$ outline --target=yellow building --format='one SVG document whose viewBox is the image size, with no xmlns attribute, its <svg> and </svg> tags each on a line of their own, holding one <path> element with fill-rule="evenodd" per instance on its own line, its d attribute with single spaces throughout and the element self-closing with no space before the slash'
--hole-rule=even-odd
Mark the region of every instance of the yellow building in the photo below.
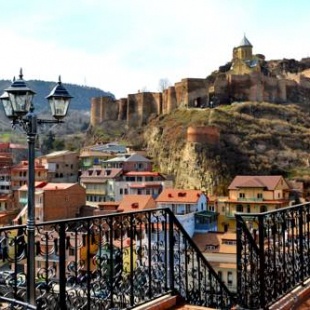
<svg viewBox="0 0 310 310">
<path fill-rule="evenodd" d="M 220 278 L 229 289 L 233 292 L 237 292 L 237 264 L 236 259 L 237 255 L 237 246 L 236 233 L 230 233 L 209 232 L 205 233 L 194 233 L 193 240 L 208 261 L 217 273 Z"/>
<path fill-rule="evenodd" d="M 257 213 L 269 211 L 288 206 L 290 205 L 290 195 L 291 189 L 287 181 L 282 176 L 278 175 L 279 176 L 236 176 L 228 188 L 229 194 L 227 198 L 218 202 L 217 210 L 219 214 L 218 221 L 218 231 L 236 230 L 235 215 L 236 212 L 252 213 Z"/>
</svg>

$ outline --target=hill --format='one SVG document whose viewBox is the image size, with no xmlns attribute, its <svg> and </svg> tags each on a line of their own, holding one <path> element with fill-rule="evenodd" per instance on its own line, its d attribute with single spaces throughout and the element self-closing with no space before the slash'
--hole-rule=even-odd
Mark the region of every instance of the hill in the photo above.
<svg viewBox="0 0 310 310">
<path fill-rule="evenodd" d="M 41 125 L 39 129 L 40 136 L 43 136 L 51 130 L 59 136 L 82 133 L 86 131 L 89 125 L 89 115 L 91 98 L 95 97 L 108 96 L 114 97 L 114 95 L 97 88 L 64 83 L 64 85 L 68 91 L 73 97 L 70 104 L 68 115 L 65 120 L 65 124 L 55 126 L 45 125 Z M 26 81 L 29 88 L 36 92 L 33 102 L 34 102 L 35 110 L 39 117 L 39 118 L 50 119 L 50 108 L 47 104 L 46 97 L 55 86 L 57 82 L 49 82 L 37 80 Z M 11 137 L 10 140 L 12 142 L 21 140 L 21 142 L 25 139 L 19 139 L 18 130 L 14 131 L 11 130 L 11 125 L 9 121 L 5 116 L 4 113 L 0 113 L 0 131 L 7 132 L 11 135 L 17 133 L 17 137 Z M 8 80 L 0 80 L 0 91 L 2 95 L 4 89 L 10 86 L 12 82 Z"/>
<path fill-rule="evenodd" d="M 90 111 L 90 102 L 92 97 L 99 97 L 108 95 L 114 97 L 114 95 L 110 93 L 97 88 L 72 84 L 63 83 L 63 84 L 71 95 L 75 98 L 71 101 L 70 109 L 74 110 L 85 111 Z M 35 110 L 39 113 L 45 110 L 47 102 L 45 98 L 50 92 L 56 84 L 58 82 L 50 82 L 38 80 L 27 80 L 26 82 L 29 88 L 36 92 L 34 99 Z M 11 85 L 13 81 L 5 80 L 0 80 L 0 90 L 2 95 L 3 90 Z"/>
<path fill-rule="evenodd" d="M 160 172 L 175 176 L 175 185 L 180 188 L 203 188 L 210 194 L 224 194 L 233 177 L 237 175 L 268 175 L 280 174 L 290 179 L 309 181 L 310 177 L 309 153 L 310 145 L 310 111 L 309 106 L 305 106 L 293 104 L 280 104 L 246 102 L 217 107 L 213 109 L 179 109 L 170 114 L 158 117 L 150 121 L 143 132 L 140 128 L 140 140 L 143 135 L 144 146 Z M 206 143 L 193 143 L 187 141 L 187 127 L 203 125 L 218 127 L 220 134 L 219 142 L 214 144 Z M 127 131 L 128 143 L 134 144 L 139 139 L 139 134 L 134 135 L 131 131 Z"/>
</svg>

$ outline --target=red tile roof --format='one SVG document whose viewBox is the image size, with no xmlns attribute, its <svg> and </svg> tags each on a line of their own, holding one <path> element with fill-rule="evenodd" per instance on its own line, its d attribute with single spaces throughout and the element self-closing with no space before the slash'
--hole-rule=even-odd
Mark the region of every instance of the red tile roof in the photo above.
<svg viewBox="0 0 310 310">
<path fill-rule="evenodd" d="M 177 202 L 182 203 L 197 203 L 200 197 L 203 193 L 201 190 L 194 190 L 176 189 L 170 188 L 168 189 L 164 189 L 158 197 L 157 196 L 156 202 L 163 202 L 173 203 Z"/>
<path fill-rule="evenodd" d="M 151 195 L 124 195 L 122 200 L 120 202 L 118 209 L 118 211 L 125 211 L 123 212 L 136 211 L 146 209 L 151 209 L 156 208 L 156 205 L 154 200 Z"/>
</svg>

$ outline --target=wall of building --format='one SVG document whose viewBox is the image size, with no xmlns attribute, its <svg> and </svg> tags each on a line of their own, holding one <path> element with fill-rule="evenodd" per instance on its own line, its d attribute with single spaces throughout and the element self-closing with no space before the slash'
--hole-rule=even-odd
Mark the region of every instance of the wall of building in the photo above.
<svg viewBox="0 0 310 310">
<path fill-rule="evenodd" d="M 54 190 L 44 190 L 44 221 L 49 221 L 63 219 L 75 218 L 79 212 L 80 208 L 85 204 L 85 196 L 86 198 L 85 190 L 80 184 L 75 184 L 65 189 L 57 188 L 57 184 Z"/>
</svg>

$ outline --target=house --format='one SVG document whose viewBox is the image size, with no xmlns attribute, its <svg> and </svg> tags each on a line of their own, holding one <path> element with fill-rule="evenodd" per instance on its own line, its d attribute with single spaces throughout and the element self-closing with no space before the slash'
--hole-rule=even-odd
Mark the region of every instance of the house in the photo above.
<svg viewBox="0 0 310 310">
<path fill-rule="evenodd" d="M 39 157 L 38 158 L 43 166 L 48 170 L 48 182 L 61 183 L 67 182 L 68 183 L 72 183 L 77 182 L 79 173 L 79 154 L 76 152 L 66 150 L 62 151 L 53 152 L 49 154 Z"/>
<path fill-rule="evenodd" d="M 5 166 L 11 165 L 9 166 L 11 166 L 18 163 L 23 160 L 26 160 L 28 157 L 28 147 L 25 145 L 7 142 L 3 142 L 1 143 L 0 144 L 0 156 L 2 157 L 1 162 L 1 167 L 4 162 L 5 162 Z M 38 150 L 36 150 L 36 153 L 38 153 Z"/>
<path fill-rule="evenodd" d="M 152 171 L 152 163 L 150 160 L 143 156 L 137 153 L 132 153 L 134 154 L 126 154 L 115 157 L 102 162 L 103 167 L 108 168 L 119 168 L 123 170 L 123 172 L 136 171 Z"/>
<path fill-rule="evenodd" d="M 80 208 L 85 205 L 85 190 L 79 183 L 58 183 L 36 182 L 35 187 L 35 212 L 36 220 L 40 222 L 74 218 L 78 216 L 80 211 Z M 28 186 L 24 185 L 18 190 L 21 201 L 27 201 L 28 190 Z M 27 204 L 25 204 L 24 208 L 15 220 L 20 222 L 19 218 L 23 218 L 26 216 Z"/>
<path fill-rule="evenodd" d="M 143 169 L 150 169 L 151 165 L 150 161 L 141 155 L 135 154 L 134 156 L 128 155 L 131 160 L 125 162 L 121 161 L 119 157 L 106 161 L 103 167 L 96 165 L 82 172 L 80 179 L 80 184 L 86 189 L 87 203 L 92 206 L 98 206 L 100 203 L 108 201 L 121 201 L 124 195 L 152 195 L 154 199 L 159 195 L 163 188 L 169 187 L 173 187 L 173 182 L 160 173 Z M 135 170 L 126 171 L 131 168 Z M 136 171 L 140 168 L 144 170 Z M 126 156 L 121 159 L 127 158 L 127 154 Z"/>
<path fill-rule="evenodd" d="M 217 273 L 221 279 L 228 287 L 232 292 L 237 292 L 237 269 L 236 260 L 237 254 L 236 237 L 236 233 L 226 232 L 227 233 L 211 232 L 206 233 L 195 233 L 193 237 L 194 242 Z"/>
<path fill-rule="evenodd" d="M 115 196 L 115 200 L 121 200 L 123 196 L 128 194 L 139 195 L 152 195 L 153 198 L 155 198 L 159 195 L 163 188 L 171 188 L 173 185 L 172 180 L 168 180 L 165 176 L 158 172 L 146 171 L 129 171 L 123 173 L 118 177 L 114 180 Z"/>
<path fill-rule="evenodd" d="M 11 179 L 11 166 L 2 166 L 0 163 L 0 195 L 7 195 L 12 194 Z"/>
<path fill-rule="evenodd" d="M 90 146 L 85 147 L 81 150 L 80 155 L 80 166 L 82 171 L 86 170 L 94 166 L 95 165 L 100 165 L 101 162 L 114 157 L 118 154 L 124 154 L 128 153 L 127 147 L 122 145 L 115 142 L 109 142 L 111 143 L 103 144 L 98 144 Z"/>
<path fill-rule="evenodd" d="M 13 204 L 13 199 L 11 195 L 1 195 L 0 198 L 0 226 L 6 226 L 12 223 L 13 220 L 20 211 L 20 209 L 16 209 L 15 206 L 14 202 Z"/>
<path fill-rule="evenodd" d="M 156 204 L 157 208 L 170 208 L 176 216 L 187 232 L 192 238 L 195 230 L 195 222 L 201 220 L 199 213 L 207 212 L 207 197 L 202 191 L 198 190 L 190 190 L 169 188 L 168 189 L 164 189 L 156 199 Z M 216 215 L 213 220 L 216 224 Z M 206 225 L 206 231 L 208 226 Z"/>
<path fill-rule="evenodd" d="M 270 211 L 284 207 L 289 206 L 292 200 L 290 195 L 291 189 L 289 184 L 281 175 L 269 176 L 268 175 L 262 176 L 252 176 L 236 176 L 231 183 L 228 188 L 229 193 L 227 198 L 221 203 L 224 203 L 224 208 L 219 208 L 218 227 L 219 231 L 236 230 L 235 215 L 236 212 L 255 213 Z"/>
<path fill-rule="evenodd" d="M 85 188 L 86 194 L 86 201 L 88 205 L 93 206 L 98 206 L 99 203 L 107 201 L 116 201 L 115 194 L 115 178 L 121 175 L 123 169 L 117 168 L 103 168 L 99 166 L 93 166 L 93 167 L 82 172 L 79 180 L 81 185 Z"/>
<path fill-rule="evenodd" d="M 16 202 L 16 208 L 22 209 L 23 205 L 24 204 L 19 204 L 20 199 L 19 198 L 18 189 L 22 186 L 28 183 L 28 161 L 22 161 L 16 165 L 13 166 L 11 170 L 11 187 L 14 199 Z M 48 171 L 41 163 L 41 162 L 36 159 L 35 162 L 35 168 L 34 166 L 35 172 L 35 178 L 36 182 L 47 182 L 48 180 Z"/>
</svg>

